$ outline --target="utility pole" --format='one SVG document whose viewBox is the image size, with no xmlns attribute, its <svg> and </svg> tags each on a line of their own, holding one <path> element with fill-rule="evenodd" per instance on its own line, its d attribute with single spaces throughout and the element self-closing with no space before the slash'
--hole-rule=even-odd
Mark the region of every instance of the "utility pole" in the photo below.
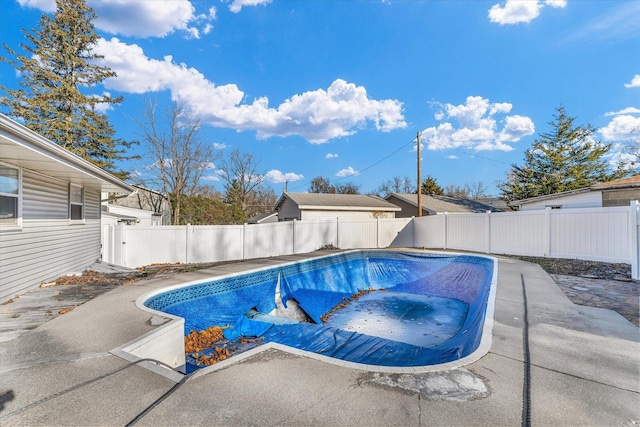
<svg viewBox="0 0 640 427">
<path fill-rule="evenodd" d="M 417 203 L 418 209 L 417 216 L 420 217 L 422 216 L 422 210 L 421 177 L 421 135 L 419 131 L 417 133 Z"/>
</svg>

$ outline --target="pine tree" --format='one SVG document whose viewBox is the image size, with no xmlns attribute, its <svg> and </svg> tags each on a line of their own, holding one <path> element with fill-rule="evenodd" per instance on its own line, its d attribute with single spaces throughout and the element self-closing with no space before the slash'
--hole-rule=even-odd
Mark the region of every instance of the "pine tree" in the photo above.
<svg viewBox="0 0 640 427">
<path fill-rule="evenodd" d="M 114 138 L 115 133 L 106 116 L 98 111 L 97 106 L 109 106 L 119 104 L 123 98 L 87 93 L 108 78 L 115 77 L 115 73 L 107 67 L 97 65 L 96 61 L 103 57 L 93 51 L 99 38 L 92 22 L 97 17 L 94 11 L 85 4 L 85 0 L 56 0 L 56 11 L 53 17 L 43 14 L 36 29 L 22 31 L 30 44 L 19 44 L 26 54 L 22 56 L 5 44 L 5 48 L 15 59 L 0 58 L 14 66 L 21 76 L 20 89 L 13 90 L 0 86 L 7 95 L 0 98 L 1 102 L 11 109 L 10 115 L 22 119 L 29 128 L 109 172 L 118 172 L 123 178 L 126 174 L 116 170 L 114 161 L 129 158 L 124 153 L 133 143 Z"/>
<path fill-rule="evenodd" d="M 629 173 L 621 164 L 613 171 L 604 156 L 612 149 L 612 144 L 605 144 L 594 139 L 595 129 L 590 125 L 575 125 L 575 118 L 567 115 L 563 105 L 556 109 L 555 120 L 549 123 L 553 130 L 542 134 L 525 153 L 524 165 L 520 166 L 512 164 L 507 180 L 498 184 L 502 198 L 508 201 L 519 200 L 583 188 L 598 183 L 622 178 Z"/>
<path fill-rule="evenodd" d="M 436 195 L 444 195 L 444 191 L 442 187 L 438 184 L 436 179 L 430 176 L 426 176 L 428 177 L 423 180 L 421 187 L 421 193 L 427 195 L 435 196 Z"/>
</svg>

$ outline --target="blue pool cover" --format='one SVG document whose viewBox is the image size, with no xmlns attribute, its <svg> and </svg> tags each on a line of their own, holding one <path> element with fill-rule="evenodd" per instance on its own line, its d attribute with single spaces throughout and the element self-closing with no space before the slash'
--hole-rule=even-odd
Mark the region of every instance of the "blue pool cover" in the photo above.
<svg viewBox="0 0 640 427">
<path fill-rule="evenodd" d="M 185 318 L 185 333 L 203 330 L 211 326 L 229 326 L 224 336 L 231 341 L 240 337 L 260 337 L 262 342 L 273 342 L 343 360 L 370 365 L 393 366 L 420 366 L 450 362 L 472 353 L 480 343 L 493 270 L 493 261 L 487 258 L 462 255 L 437 255 L 414 252 L 382 251 L 361 251 L 340 254 L 172 290 L 152 297 L 144 303 L 148 307 Z M 293 299 L 315 323 L 293 321 L 267 315 L 277 308 L 276 295 L 278 290 L 284 307 Z M 362 290 L 373 290 L 333 313 L 324 324 L 320 318 L 343 300 Z M 248 312 L 259 313 L 255 316 L 246 316 Z"/>
</svg>

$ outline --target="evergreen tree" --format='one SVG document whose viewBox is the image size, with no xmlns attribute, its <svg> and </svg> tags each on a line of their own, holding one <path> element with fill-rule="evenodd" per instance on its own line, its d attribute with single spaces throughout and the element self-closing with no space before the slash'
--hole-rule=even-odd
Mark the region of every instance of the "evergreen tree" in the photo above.
<svg viewBox="0 0 640 427">
<path fill-rule="evenodd" d="M 421 187 L 421 192 L 422 194 L 434 196 L 435 195 L 444 195 L 444 191 L 442 187 L 438 184 L 436 179 L 430 176 L 426 176 L 428 177 L 423 180 Z"/>
<path fill-rule="evenodd" d="M 510 201 L 540 196 L 587 187 L 594 184 L 622 178 L 629 173 L 622 163 L 613 171 L 604 157 L 613 146 L 594 139 L 595 129 L 590 125 L 575 125 L 575 118 L 567 115 L 564 106 L 559 106 L 551 124 L 552 131 L 542 134 L 525 153 L 525 161 L 524 166 L 512 165 L 506 181 L 498 184 L 503 199 Z"/>
<path fill-rule="evenodd" d="M 7 95 L 0 98 L 3 104 L 9 107 L 11 116 L 23 119 L 27 127 L 102 168 L 110 172 L 117 172 L 114 161 L 132 157 L 124 157 L 125 150 L 133 144 L 114 137 L 115 133 L 106 116 L 98 111 L 98 106 L 103 107 L 121 103 L 122 98 L 85 93 L 108 78 L 116 76 L 114 72 L 107 67 L 96 65 L 96 60 L 103 58 L 92 51 L 99 38 L 92 23 L 96 16 L 95 12 L 85 4 L 85 0 L 56 0 L 56 11 L 53 17 L 43 14 L 36 29 L 31 32 L 23 31 L 30 44 L 19 44 L 26 54 L 22 56 L 5 44 L 5 48 L 15 59 L 0 58 L 15 67 L 21 76 L 20 89 L 13 90 L 0 86 Z M 127 175 L 120 171 L 120 176 Z"/>
</svg>

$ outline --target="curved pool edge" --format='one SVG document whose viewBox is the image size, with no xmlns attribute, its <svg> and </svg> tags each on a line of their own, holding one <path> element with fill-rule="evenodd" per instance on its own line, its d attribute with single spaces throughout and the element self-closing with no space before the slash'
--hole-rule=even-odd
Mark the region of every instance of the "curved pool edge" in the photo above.
<svg viewBox="0 0 640 427">
<path fill-rule="evenodd" d="M 154 359 L 172 367 L 174 371 L 153 362 L 142 362 L 142 366 L 177 383 L 183 376 L 186 363 L 184 352 L 184 319 L 179 317 L 144 306 L 144 302 L 154 296 L 168 291 L 250 273 L 258 272 L 278 267 L 290 265 L 302 262 L 300 259 L 256 268 L 210 277 L 155 289 L 139 296 L 135 301 L 135 308 L 169 320 L 155 329 L 129 342 L 110 351 L 110 353 L 131 362 L 138 362 L 145 359 Z M 197 377 L 222 369 L 268 350 L 273 349 L 342 367 L 380 373 L 404 373 L 415 374 L 453 369 L 468 365 L 480 359 L 488 353 L 491 347 L 497 289 L 498 259 L 491 256 L 472 253 L 454 252 L 447 252 L 410 248 L 393 248 L 365 249 L 344 250 L 334 254 L 309 257 L 303 261 L 315 260 L 364 251 L 392 251 L 413 252 L 440 255 L 456 255 L 471 256 L 488 259 L 493 262 L 493 270 L 480 342 L 475 350 L 466 356 L 451 362 L 423 366 L 397 367 L 370 365 L 342 360 L 272 342 L 266 343 L 217 363 L 194 372 L 191 377 Z"/>
</svg>

